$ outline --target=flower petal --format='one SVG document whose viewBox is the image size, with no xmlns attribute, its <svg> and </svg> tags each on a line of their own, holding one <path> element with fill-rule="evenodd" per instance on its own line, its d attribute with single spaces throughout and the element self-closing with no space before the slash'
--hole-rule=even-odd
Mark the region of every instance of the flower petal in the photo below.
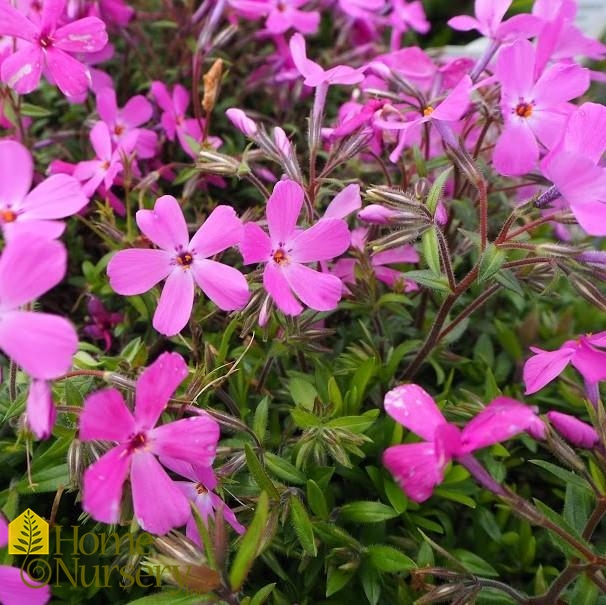
<svg viewBox="0 0 606 605">
<path fill-rule="evenodd" d="M 573 348 L 566 347 L 555 351 L 543 351 L 536 354 L 525 363 L 523 371 L 523 377 L 526 387 L 525 395 L 531 394 L 538 391 L 558 376 L 568 364 L 574 352 Z"/>
<path fill-rule="evenodd" d="M 193 306 L 194 296 L 194 280 L 190 269 L 184 269 L 176 266 L 169 275 L 164 285 L 156 311 L 153 318 L 153 327 L 159 332 L 167 336 L 173 336 L 181 331 L 187 324 L 190 318 Z"/>
<path fill-rule="evenodd" d="M 145 429 L 151 429 L 156 423 L 160 415 L 165 408 L 168 402 L 178 387 L 188 375 L 188 368 L 183 358 L 178 353 L 162 353 L 158 359 L 142 372 L 137 381 L 135 397 L 135 410 L 134 414 L 138 430 Z"/>
<path fill-rule="evenodd" d="M 42 379 L 50 379 L 55 378 L 68 371 L 71 366 L 73 356 L 77 350 L 78 340 L 75 330 L 71 323 L 65 318 L 50 314 L 24 311 L 11 311 L 0 314 L 0 348 L 32 377 Z"/>
<path fill-rule="evenodd" d="M 212 300 L 219 308 L 225 311 L 229 311 L 242 308 L 248 302 L 250 295 L 248 284 L 244 275 L 236 269 L 228 265 L 207 259 L 196 259 L 191 268 L 195 280 L 206 296 Z"/>
<path fill-rule="evenodd" d="M 79 436 L 82 441 L 98 440 L 117 441 L 126 441 L 135 431 L 135 422 L 132 414 L 127 407 L 121 394 L 116 388 L 107 388 L 94 392 L 85 398 L 83 409 L 79 418 Z"/>
<path fill-rule="evenodd" d="M 31 186 L 33 175 L 33 163 L 31 155 L 27 148 L 16 141 L 6 139 L 0 141 L 0 205 L 2 206 L 19 204 L 25 197 Z"/>
<path fill-rule="evenodd" d="M 539 106 L 553 106 L 568 101 L 577 97 L 584 93 L 590 85 L 590 77 L 589 70 L 576 64 L 572 64 L 556 63 L 545 70 L 536 83 L 533 90 L 534 95 L 534 99 Z"/>
<path fill-rule="evenodd" d="M 232 246 L 239 244 L 242 239 L 243 233 L 243 226 L 234 209 L 225 205 L 220 205 L 214 209 L 192 238 L 189 247 L 190 251 L 195 251 L 198 256 L 205 258 L 212 256 Z"/>
<path fill-rule="evenodd" d="M 437 427 L 447 423 L 442 413 L 430 395 L 421 387 L 415 384 L 405 384 L 392 389 L 385 395 L 384 402 L 385 412 L 399 423 L 417 435 L 428 441 L 432 441 Z"/>
<path fill-rule="evenodd" d="M 135 515 L 141 528 L 145 531 L 160 535 L 166 534 L 173 528 L 185 525 L 190 515 L 190 508 L 189 503 L 177 486 L 168 476 L 153 454 L 143 451 L 138 451 L 132 456 L 131 477 L 131 482 L 134 510 Z"/>
<path fill-rule="evenodd" d="M 299 233 L 291 242 L 291 251 L 289 256 L 294 263 L 305 263 L 323 260 L 330 260 L 346 251 L 350 243 L 350 233 L 346 223 L 340 219 L 322 219 L 313 226 Z"/>
<path fill-rule="evenodd" d="M 59 283 L 64 277 L 66 270 L 67 256 L 65 248 L 61 242 L 44 238 L 15 237 L 6 245 L 0 257 L 0 309 L 14 309 L 36 299 Z"/>
<path fill-rule="evenodd" d="M 189 243 L 189 237 L 186 223 L 180 205 L 172 195 L 164 195 L 156 200 L 153 210 L 139 210 L 136 214 L 136 221 L 141 231 L 155 244 L 161 248 L 171 251 L 187 247 Z"/>
<path fill-rule="evenodd" d="M 88 67 L 64 51 L 57 48 L 51 48 L 47 50 L 45 57 L 48 69 L 59 89 L 68 97 L 75 97 L 85 94 L 91 84 L 91 77 Z"/>
<path fill-rule="evenodd" d="M 291 289 L 282 269 L 277 266 L 272 261 L 266 265 L 263 277 L 263 284 L 266 290 L 271 296 L 280 310 L 287 315 L 299 315 L 303 310 L 303 308 L 296 299 L 292 293 Z"/>
<path fill-rule="evenodd" d="M 282 267 L 283 273 L 290 287 L 301 301 L 307 306 L 318 311 L 329 311 L 335 309 L 342 296 L 342 287 L 341 280 L 337 277 L 333 275 L 319 272 L 299 263 L 293 262 Z"/>
<path fill-rule="evenodd" d="M 49 584 L 43 584 L 30 576 L 22 568 L 5 565 L 0 565 L 0 602 L 7 605 L 45 605 L 50 601 L 52 594 Z"/>
<path fill-rule="evenodd" d="M 0 75 L 3 82 L 20 94 L 28 94 L 37 88 L 41 77 L 43 67 L 44 57 L 40 48 L 33 45 L 29 45 L 19 50 L 5 59 L 0 68 Z"/>
<path fill-rule="evenodd" d="M 515 176 L 531 171 L 534 167 L 539 157 L 539 149 L 534 134 L 528 125 L 520 120 L 514 118 L 505 127 L 495 146 L 493 154 L 493 161 L 495 169 L 502 175 Z"/>
<path fill-rule="evenodd" d="M 53 45 L 61 50 L 72 53 L 88 53 L 100 51 L 105 47 L 108 41 L 108 37 L 105 24 L 101 19 L 92 16 L 82 18 L 67 24 L 59 28 L 55 31 L 53 36 L 54 40 Z"/>
<path fill-rule="evenodd" d="M 74 177 L 64 174 L 58 174 L 51 176 L 43 181 L 27 195 L 23 203 L 23 211 L 22 216 L 33 219 L 53 219 L 62 218 L 73 215 L 81 209 L 88 203 L 88 199 L 84 194 L 80 185 Z"/>
<path fill-rule="evenodd" d="M 39 33 L 38 27 L 29 19 L 9 3 L 2 2 L 0 5 L 0 35 L 14 37 L 30 41 L 34 41 Z"/>
<path fill-rule="evenodd" d="M 571 359 L 571 363 L 581 374 L 586 381 L 590 383 L 594 383 L 606 379 L 606 352 L 595 349 L 585 342 L 585 338 L 581 338 L 579 343 Z"/>
<path fill-rule="evenodd" d="M 248 264 L 266 262 L 271 258 L 271 240 L 264 230 L 256 223 L 249 222 L 244 224 L 243 231 L 242 240 L 240 244 L 240 251 L 243 257 L 244 264 Z"/>
<path fill-rule="evenodd" d="M 52 394 L 50 386 L 47 381 L 39 380 L 33 380 L 29 389 L 26 406 L 26 421 L 28 426 L 38 439 L 47 439 L 51 434 L 55 423 L 57 411 L 52 399 Z"/>
<path fill-rule="evenodd" d="M 330 203 L 324 212 L 323 219 L 342 219 L 357 210 L 361 208 L 360 186 L 357 184 L 350 184 L 337 194 Z"/>
<path fill-rule="evenodd" d="M 197 465 L 208 466 L 212 465 L 216 454 L 216 449 L 220 434 L 219 424 L 208 415 L 204 415 L 195 416 L 165 424 L 150 431 L 150 437 L 153 441 L 152 450 L 156 455 L 169 457 L 190 462 Z"/>
<path fill-rule="evenodd" d="M 169 275 L 173 269 L 172 262 L 172 255 L 164 250 L 133 248 L 117 252 L 110 260 L 107 270 L 111 287 L 118 293 L 124 295 L 136 295 L 147 291 Z"/>
<path fill-rule="evenodd" d="M 304 194 L 302 187 L 294 181 L 288 180 L 278 181 L 274 187 L 273 191 L 267 203 L 267 219 L 271 240 L 274 246 L 287 241 L 293 233 L 303 204 Z"/>
<path fill-rule="evenodd" d="M 150 120 L 153 114 L 153 108 L 150 102 L 142 95 L 137 95 L 130 98 L 126 103 L 120 113 L 122 119 L 127 126 L 134 128 L 139 126 Z"/>
</svg>

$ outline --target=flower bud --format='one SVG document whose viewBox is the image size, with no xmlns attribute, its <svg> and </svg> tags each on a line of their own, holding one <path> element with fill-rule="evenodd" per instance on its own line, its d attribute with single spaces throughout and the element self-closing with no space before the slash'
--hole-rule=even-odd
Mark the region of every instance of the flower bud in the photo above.
<svg viewBox="0 0 606 605">
<path fill-rule="evenodd" d="M 245 114 L 242 110 L 235 108 L 230 108 L 225 111 L 227 117 L 232 123 L 237 128 L 246 136 L 253 138 L 257 134 L 258 130 L 256 123 Z"/>
<path fill-rule="evenodd" d="M 572 444 L 584 448 L 591 448 L 598 444 L 599 440 L 599 436 L 593 427 L 586 423 L 570 415 L 555 411 L 551 411 L 546 414 L 553 427 L 568 441 Z"/>
</svg>

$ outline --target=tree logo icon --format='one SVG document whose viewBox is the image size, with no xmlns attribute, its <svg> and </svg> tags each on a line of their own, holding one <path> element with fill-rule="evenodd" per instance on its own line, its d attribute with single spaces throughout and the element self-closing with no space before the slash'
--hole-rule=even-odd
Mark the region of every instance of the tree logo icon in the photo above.
<svg viewBox="0 0 606 605">
<path fill-rule="evenodd" d="M 36 555 L 49 554 L 49 527 L 47 522 L 30 509 L 28 508 L 8 525 L 8 550 L 9 554 L 19 554 L 23 555 L 36 554 Z"/>
</svg>

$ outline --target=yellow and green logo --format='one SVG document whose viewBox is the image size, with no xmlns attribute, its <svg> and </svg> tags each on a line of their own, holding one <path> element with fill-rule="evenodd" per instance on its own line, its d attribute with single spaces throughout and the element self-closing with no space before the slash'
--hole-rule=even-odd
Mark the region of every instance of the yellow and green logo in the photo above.
<svg viewBox="0 0 606 605">
<path fill-rule="evenodd" d="M 22 555 L 36 554 L 37 555 L 49 554 L 49 525 L 44 519 L 28 508 L 8 525 L 8 550 L 9 554 Z"/>
</svg>

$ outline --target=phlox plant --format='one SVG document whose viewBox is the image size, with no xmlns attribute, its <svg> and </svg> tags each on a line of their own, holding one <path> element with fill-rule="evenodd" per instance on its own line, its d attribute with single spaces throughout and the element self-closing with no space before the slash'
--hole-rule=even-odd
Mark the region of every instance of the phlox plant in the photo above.
<svg viewBox="0 0 606 605">
<path fill-rule="evenodd" d="M 578 28 L 576 0 L 442 2 L 438 0 L 229 0 L 143 3 L 124 0 L 0 1 L 0 604 L 11 605 L 58 603 L 292 605 L 475 603 L 600 605 L 606 601 L 606 420 L 602 384 L 606 379 L 606 109 L 603 104 L 605 45 Z M 13 521 L 29 508 L 50 525 L 48 549 L 32 526 L 15 537 Z M 68 554 L 68 531 L 81 537 Z"/>
</svg>

